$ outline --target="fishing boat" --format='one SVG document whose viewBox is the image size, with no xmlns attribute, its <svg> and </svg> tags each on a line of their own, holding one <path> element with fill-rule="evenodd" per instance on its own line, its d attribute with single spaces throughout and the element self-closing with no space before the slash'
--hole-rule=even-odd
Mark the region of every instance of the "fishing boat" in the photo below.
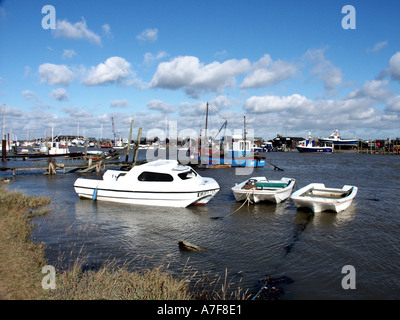
<svg viewBox="0 0 400 320">
<path fill-rule="evenodd" d="M 301 207 L 310 208 L 314 213 L 316 212 L 329 211 L 340 212 L 348 208 L 351 204 L 357 193 L 358 188 L 356 186 L 344 185 L 342 189 L 334 188 L 326 188 L 324 184 L 320 183 L 312 183 L 298 190 L 292 194 L 291 198 L 299 209 Z"/>
<path fill-rule="evenodd" d="M 190 167 L 179 164 L 177 160 L 157 160 L 141 165 L 135 166 L 128 171 L 108 170 L 104 173 L 102 180 L 79 178 L 75 181 L 74 186 L 75 191 L 80 198 L 141 205 L 175 207 L 186 207 L 190 205 L 204 205 L 213 198 L 220 188 L 218 183 L 214 179 L 210 178 L 202 177 Z"/>
<path fill-rule="evenodd" d="M 329 137 L 323 138 L 321 138 L 317 139 L 321 142 L 326 143 L 330 143 L 334 145 L 335 146 L 351 146 L 356 147 L 358 143 L 358 139 L 343 139 L 339 133 L 337 128 Z"/>
<path fill-rule="evenodd" d="M 202 165 L 227 165 L 231 167 L 264 167 L 266 162 L 264 157 L 260 155 L 252 149 L 253 142 L 246 137 L 246 119 L 244 116 L 244 126 L 243 135 L 235 135 L 229 136 L 223 135 L 218 144 L 210 137 L 207 136 L 208 128 L 207 128 L 209 104 L 207 102 L 206 111 L 206 124 L 204 134 L 205 135 L 201 138 L 202 144 L 199 150 L 199 160 Z M 224 127 L 226 131 L 227 122 L 226 118 L 224 123 L 217 134 L 217 136 Z"/>
<path fill-rule="evenodd" d="M 296 182 L 296 180 L 292 178 L 285 178 L 285 177 L 280 180 L 269 180 L 264 177 L 252 177 L 247 180 L 240 183 L 231 188 L 232 191 L 235 197 L 236 201 L 244 201 L 248 199 L 253 202 L 257 203 L 261 201 L 268 201 L 276 203 L 279 203 L 287 199 L 291 194 L 294 186 Z"/>
<path fill-rule="evenodd" d="M 332 154 L 333 152 L 333 145 L 327 146 L 326 143 L 322 146 L 318 145 L 310 133 L 309 134 L 306 140 L 301 141 L 297 146 L 296 144 L 296 149 L 301 153 L 311 153 L 328 154 Z"/>
</svg>

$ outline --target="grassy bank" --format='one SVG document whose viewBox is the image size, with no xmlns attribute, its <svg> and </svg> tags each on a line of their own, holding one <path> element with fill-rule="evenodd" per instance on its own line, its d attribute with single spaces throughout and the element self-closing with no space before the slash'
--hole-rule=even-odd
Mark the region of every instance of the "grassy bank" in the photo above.
<svg viewBox="0 0 400 320">
<path fill-rule="evenodd" d="M 141 272 L 133 272 L 123 268 L 117 268 L 111 264 L 104 266 L 96 271 L 89 270 L 83 272 L 82 263 L 76 262 L 70 270 L 60 273 L 56 272 L 56 289 L 50 289 L 46 290 L 42 288 L 42 280 L 47 275 L 42 273 L 42 269 L 47 263 L 43 245 L 32 242 L 31 238 L 32 226 L 31 219 L 42 214 L 46 214 L 46 207 L 50 202 L 49 198 L 29 196 L 17 191 L 8 191 L 0 182 L 0 299 L 37 300 L 53 299 L 58 300 L 88 300 L 92 299 L 125 300 L 171 300 L 208 299 L 241 299 L 246 298 L 246 294 L 239 289 L 228 297 L 229 283 L 226 276 L 221 286 L 217 280 L 210 285 L 198 280 L 194 289 L 188 285 L 192 279 L 190 275 L 179 279 L 172 276 L 161 267 L 145 270 Z M 208 287 L 205 291 L 204 286 Z"/>
<path fill-rule="evenodd" d="M 38 209 L 50 203 L 50 199 L 42 197 L 27 196 L 20 192 L 6 190 L 3 185 L 0 185 L 0 297 L 3 299 L 41 299 L 43 296 L 43 290 L 41 286 L 41 282 L 42 278 L 41 269 L 46 263 L 44 256 L 44 247 L 40 244 L 36 244 L 30 240 L 32 226 L 29 221 L 36 214 L 43 214 Z"/>
</svg>

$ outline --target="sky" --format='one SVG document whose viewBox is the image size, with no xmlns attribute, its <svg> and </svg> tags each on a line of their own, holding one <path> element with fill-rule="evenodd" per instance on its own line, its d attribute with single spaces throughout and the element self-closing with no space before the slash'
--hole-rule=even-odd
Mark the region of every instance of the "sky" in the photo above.
<svg viewBox="0 0 400 320">
<path fill-rule="evenodd" d="M 247 129 L 257 137 L 272 139 L 278 135 L 304 137 L 310 133 L 315 137 L 327 137 L 337 128 L 343 138 L 380 139 L 400 137 L 400 19 L 400 2 L 396 0 L 373 1 L 255 0 L 182 0 L 112 0 L 45 0 L 0 0 L 0 102 L 3 134 L 11 133 L 14 139 L 40 138 L 50 134 L 77 135 L 100 138 L 113 138 L 112 119 L 118 136 L 128 137 L 132 119 L 134 138 L 140 126 L 144 137 L 175 135 L 182 137 L 197 135 L 204 129 L 206 104 L 210 104 L 208 128 L 218 132 L 226 118 L 228 133 L 242 131 L 245 117 Z"/>
</svg>

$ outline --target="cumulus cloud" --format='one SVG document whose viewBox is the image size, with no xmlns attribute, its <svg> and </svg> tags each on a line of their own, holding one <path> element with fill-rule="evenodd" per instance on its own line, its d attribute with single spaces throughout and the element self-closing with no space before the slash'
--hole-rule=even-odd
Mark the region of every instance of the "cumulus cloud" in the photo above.
<svg viewBox="0 0 400 320">
<path fill-rule="evenodd" d="M 348 98 L 358 98 L 367 97 L 375 100 L 379 100 L 382 101 L 390 97 L 392 93 L 390 89 L 384 87 L 388 85 L 388 80 L 373 80 L 371 81 L 366 81 L 364 85 L 360 88 L 358 88 L 349 93 Z"/>
<path fill-rule="evenodd" d="M 390 113 L 399 113 L 400 115 L 400 95 L 398 95 L 391 98 L 387 101 L 386 110 L 384 110 Z"/>
<path fill-rule="evenodd" d="M 265 54 L 262 58 L 253 65 L 250 73 L 246 76 L 241 85 L 241 88 L 258 88 L 266 86 L 275 84 L 286 79 L 293 77 L 297 73 L 297 68 L 294 64 L 281 60 L 273 61 L 269 54 Z"/>
<path fill-rule="evenodd" d="M 87 76 L 83 79 L 82 83 L 88 86 L 100 85 L 120 82 L 132 74 L 130 67 L 132 65 L 123 58 L 119 57 L 110 57 L 103 63 L 101 63 L 95 67 L 91 67 L 87 74 Z"/>
<path fill-rule="evenodd" d="M 120 107 L 127 107 L 128 105 L 129 104 L 127 99 L 124 99 L 120 100 L 114 100 L 110 102 L 110 106 L 113 108 Z"/>
<path fill-rule="evenodd" d="M 389 62 L 388 72 L 392 78 L 393 79 L 399 81 L 400 81 L 400 52 L 397 52 L 396 54 L 392 56 Z"/>
<path fill-rule="evenodd" d="M 326 59 L 324 53 L 326 49 L 309 49 L 304 56 L 306 60 L 310 61 L 314 65 L 310 72 L 313 74 L 317 75 L 324 84 L 325 89 L 330 93 L 337 87 L 342 84 L 343 76 L 341 69 L 334 66 L 332 62 Z"/>
<path fill-rule="evenodd" d="M 150 65 L 154 63 L 154 62 L 163 58 L 169 55 L 164 51 L 161 51 L 156 54 L 155 54 L 148 52 L 144 55 L 144 62 L 146 65 Z"/>
<path fill-rule="evenodd" d="M 64 49 L 62 56 L 63 59 L 72 59 L 76 54 L 76 52 L 72 49 Z"/>
<path fill-rule="evenodd" d="M 90 42 L 101 46 L 101 39 L 99 35 L 88 29 L 85 19 L 82 16 L 82 21 L 73 24 L 66 20 L 58 20 L 56 25 L 56 29 L 53 30 L 54 37 L 59 38 L 64 38 L 77 40 L 80 39 L 88 40 Z"/>
<path fill-rule="evenodd" d="M 28 100 L 32 100 L 36 102 L 40 102 L 40 100 L 38 96 L 37 97 L 36 93 L 30 90 L 25 90 L 21 92 L 21 93 L 27 101 Z"/>
<path fill-rule="evenodd" d="M 52 85 L 61 85 L 68 86 L 75 78 L 74 72 L 70 68 L 65 65 L 57 65 L 49 63 L 45 63 L 40 65 L 38 69 L 40 77 L 40 82 L 42 83 L 46 82 Z"/>
<path fill-rule="evenodd" d="M 147 104 L 147 108 L 151 110 L 154 110 L 159 111 L 162 113 L 166 114 L 175 112 L 177 109 L 177 107 L 170 104 L 168 104 L 160 100 L 155 99 L 150 101 Z"/>
<path fill-rule="evenodd" d="M 218 62 L 213 62 L 206 65 L 200 62 L 198 58 L 193 56 L 179 56 L 168 62 L 163 62 L 159 64 L 156 72 L 150 84 L 150 87 L 176 90 L 182 88 L 191 98 L 198 98 L 201 93 L 212 91 L 216 92 L 221 90 L 225 87 L 232 87 L 236 84 L 235 76 L 242 74 L 248 71 L 250 67 L 250 62 L 246 59 L 238 60 L 234 59 L 228 60 L 222 63 Z"/>
<path fill-rule="evenodd" d="M 149 28 L 150 29 L 146 29 L 136 37 L 139 40 L 144 41 L 153 42 L 157 41 L 158 37 L 158 29 L 156 28 L 153 29 Z"/>
<path fill-rule="evenodd" d="M 307 98 L 298 94 L 293 94 L 293 95 L 282 97 L 272 95 L 258 96 L 253 96 L 247 99 L 244 105 L 244 109 L 248 112 L 253 113 L 268 113 L 275 112 L 288 111 L 293 109 L 304 108 L 312 105 L 312 101 L 307 99 Z"/>
<path fill-rule="evenodd" d="M 69 99 L 69 97 L 65 89 L 63 88 L 58 88 L 60 89 L 55 89 L 51 91 L 49 95 L 54 99 L 60 101 L 68 101 Z"/>
</svg>

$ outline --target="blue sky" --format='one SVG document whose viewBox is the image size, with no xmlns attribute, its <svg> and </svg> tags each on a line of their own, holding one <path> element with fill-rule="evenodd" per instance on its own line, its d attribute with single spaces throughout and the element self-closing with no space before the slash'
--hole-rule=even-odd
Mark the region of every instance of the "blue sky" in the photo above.
<svg viewBox="0 0 400 320">
<path fill-rule="evenodd" d="M 400 1 L 267 1 L 218 0 L 214 1 L 126 1 L 2 0 L 0 4 L 0 103 L 6 106 L 5 133 L 12 132 L 20 139 L 45 136 L 53 126 L 55 134 L 78 134 L 96 137 L 112 137 L 111 117 L 120 135 L 127 137 L 132 119 L 136 133 L 139 125 L 147 136 L 160 135 L 159 131 L 165 129 L 167 120 L 182 136 L 191 130 L 198 134 L 205 121 L 205 106 L 207 102 L 225 118 L 231 131 L 241 129 L 245 114 L 248 129 L 254 129 L 254 135 L 270 139 L 279 134 L 305 137 L 309 132 L 316 137 L 327 136 L 337 127 L 343 137 L 370 138 L 399 138 L 400 90 L 400 23 L 398 17 Z M 42 22 L 49 12 L 41 13 L 44 5 L 52 5 L 55 9 L 55 30 L 43 29 Z M 349 12 L 342 13 L 342 8 L 349 4 L 355 8 L 355 29 L 343 29 L 342 22 Z M 210 121 L 216 130 L 222 125 L 223 119 L 216 114 Z"/>
</svg>

